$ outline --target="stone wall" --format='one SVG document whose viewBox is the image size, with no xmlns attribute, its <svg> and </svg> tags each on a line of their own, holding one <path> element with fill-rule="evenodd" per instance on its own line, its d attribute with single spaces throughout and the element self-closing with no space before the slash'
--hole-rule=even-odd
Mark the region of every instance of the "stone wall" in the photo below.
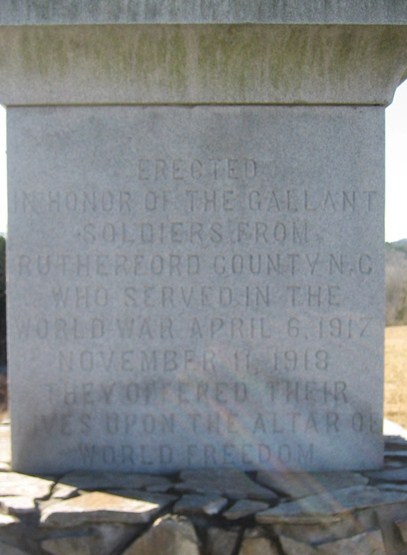
<svg viewBox="0 0 407 555">
<path fill-rule="evenodd" d="M 401 555 L 407 553 L 407 441 L 397 437 L 386 437 L 386 464 L 383 470 L 359 473 L 348 472 L 283 474 L 266 472 L 246 473 L 231 469 L 187 471 L 165 476 L 141 474 L 72 472 L 60 477 L 35 477 L 11 472 L 7 461 L 2 462 L 0 468 L 0 554 L 5 555 L 44 554 L 65 555 L 328 555 L 354 553 L 361 555 Z M 7 450 L 7 425 L 0 427 L 0 443 L 3 455 Z"/>
</svg>

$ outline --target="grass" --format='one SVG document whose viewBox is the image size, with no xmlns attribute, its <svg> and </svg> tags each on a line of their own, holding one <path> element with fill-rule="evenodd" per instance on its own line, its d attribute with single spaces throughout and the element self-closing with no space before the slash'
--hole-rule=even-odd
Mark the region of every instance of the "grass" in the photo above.
<svg viewBox="0 0 407 555">
<path fill-rule="evenodd" d="M 385 417 L 407 428 L 407 326 L 386 327 L 385 342 Z"/>
</svg>

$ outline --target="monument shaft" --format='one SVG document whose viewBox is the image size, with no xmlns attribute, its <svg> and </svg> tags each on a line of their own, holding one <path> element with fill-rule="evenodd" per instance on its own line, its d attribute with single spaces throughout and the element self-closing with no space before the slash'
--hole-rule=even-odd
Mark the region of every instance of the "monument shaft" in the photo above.
<svg viewBox="0 0 407 555">
<path fill-rule="evenodd" d="M 14 469 L 26 472 L 60 473 L 78 468 L 162 472 L 191 468 L 232 466 L 244 469 L 334 470 L 376 468 L 382 464 L 384 285 L 384 109 L 407 74 L 407 11 L 400 0 L 373 0 L 363 4 L 349 0 L 227 2 L 170 0 L 67 3 L 5 0 L 0 13 L 0 43 L 3 47 L 0 100 L 8 109 L 9 232 L 8 237 L 8 341 Z"/>
<path fill-rule="evenodd" d="M 163 472 L 184 468 L 232 466 L 247 469 L 306 470 L 367 468 L 382 464 L 383 319 L 383 109 L 379 107 L 218 106 L 172 107 L 93 107 L 17 107 L 8 109 L 10 198 L 9 321 L 14 465 L 20 470 L 33 472 L 66 471 L 73 468 Z"/>
</svg>

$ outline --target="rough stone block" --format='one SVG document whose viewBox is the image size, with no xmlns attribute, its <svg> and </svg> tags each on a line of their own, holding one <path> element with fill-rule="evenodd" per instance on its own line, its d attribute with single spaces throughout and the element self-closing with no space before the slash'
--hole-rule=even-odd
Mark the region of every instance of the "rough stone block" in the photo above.
<svg viewBox="0 0 407 555">
<path fill-rule="evenodd" d="M 310 473 L 299 472 L 295 473 L 288 472 L 284 473 L 261 471 L 257 473 L 256 478 L 258 482 L 279 492 L 294 498 L 302 497 L 334 490 L 361 485 L 366 485 L 369 479 L 360 474 L 348 472 Z"/>
<path fill-rule="evenodd" d="M 255 501 L 244 499 L 240 499 L 233 504 L 230 508 L 223 512 L 223 516 L 227 519 L 232 521 L 253 516 L 258 512 L 268 508 L 268 504 L 260 501 Z"/>
<path fill-rule="evenodd" d="M 9 545 L 2 542 L 0 542 L 0 553 L 3 555 L 29 555 L 29 552 L 26 551 L 21 549 L 14 546 Z"/>
<path fill-rule="evenodd" d="M 359 555 L 385 555 L 388 553 L 385 548 L 380 530 L 375 530 L 360 534 L 344 539 L 333 542 L 326 543 L 318 546 L 317 551 L 320 555 L 347 555 L 350 553 L 356 553 Z"/>
<path fill-rule="evenodd" d="M 165 476 L 159 476 L 140 474 L 113 472 L 72 472 L 63 476 L 60 481 L 61 486 L 70 486 L 84 490 L 95 490 L 128 489 L 140 490 L 152 487 L 162 488 L 165 490 L 171 488 L 171 482 Z"/>
<path fill-rule="evenodd" d="M 235 550 L 240 532 L 239 529 L 228 529 L 212 527 L 207 530 L 207 539 L 206 543 L 207 547 L 208 555 L 232 555 Z"/>
<path fill-rule="evenodd" d="M 83 530 L 79 529 L 66 536 L 60 534 L 58 537 L 51 537 L 41 542 L 41 546 L 44 551 L 53 555 L 110 555 L 113 553 L 120 553 L 130 541 L 134 538 L 136 531 L 133 527 L 117 524 L 112 524 L 106 523 Z"/>
<path fill-rule="evenodd" d="M 41 516 L 41 524 L 46 527 L 55 527 L 68 528 L 86 524 L 112 522 L 110 523 L 129 524 L 141 524 L 150 522 L 152 518 L 161 508 L 160 504 L 123 497 L 119 495 L 114 495 L 102 492 L 95 491 L 75 498 L 55 503 L 44 509 Z"/>
<path fill-rule="evenodd" d="M 48 497 L 51 493 L 52 488 L 55 483 L 51 480 L 42 478 L 13 472 L 0 472 L 0 497 L 4 496 L 29 497 L 33 499 L 42 499 Z"/>
<path fill-rule="evenodd" d="M 290 523 L 289 522 L 278 524 L 261 524 L 266 528 L 271 530 L 275 535 L 289 538 L 301 543 L 316 544 L 326 542 L 339 540 L 353 535 L 362 530 L 371 528 L 370 521 L 367 527 L 362 525 L 355 519 L 354 515 L 348 514 L 340 518 L 336 518 L 329 521 L 323 520 L 319 522 L 304 524 L 294 522 Z"/>
<path fill-rule="evenodd" d="M 180 473 L 180 482 L 175 485 L 176 491 L 192 491 L 204 493 L 214 493 L 223 494 L 232 499 L 246 498 L 261 500 L 266 500 L 270 502 L 278 502 L 278 496 L 272 491 L 255 483 L 243 472 L 236 469 L 226 468 L 215 469 L 185 470 Z"/>
<path fill-rule="evenodd" d="M 382 536 L 379 530 L 376 530 L 356 535 L 343 539 L 331 542 L 327 542 L 316 546 L 309 545 L 305 543 L 296 541 L 290 538 L 282 536 L 279 538 L 285 555 L 346 555 L 353 553 L 360 555 L 386 555 L 386 551 L 384 545 Z"/>
<path fill-rule="evenodd" d="M 275 543 L 269 538 L 263 535 L 261 531 L 255 529 L 255 530 L 246 532 L 241 544 L 239 551 L 239 555 L 279 555 L 279 550 Z"/>
<path fill-rule="evenodd" d="M 317 551 L 310 545 L 306 543 L 297 541 L 285 536 L 280 536 L 279 540 L 283 550 L 284 555 L 316 555 Z"/>
<path fill-rule="evenodd" d="M 206 495 L 183 495 L 180 500 L 176 502 L 173 508 L 173 512 L 176 514 L 200 514 L 213 515 L 217 514 L 227 505 L 228 501 L 227 499 L 215 494 L 210 494 Z"/>
<path fill-rule="evenodd" d="M 175 552 L 179 555 L 199 555 L 199 541 L 192 523 L 187 519 L 182 517 L 180 518 L 164 518 L 156 521 L 150 529 L 132 544 L 122 555 L 150 555 L 155 552 L 164 555 L 174 555 Z"/>
<path fill-rule="evenodd" d="M 322 522 L 328 523 L 338 521 L 342 515 L 346 515 L 353 511 L 366 509 L 370 507 L 387 512 L 387 508 L 399 503 L 407 503 L 407 493 L 395 491 L 383 491 L 373 487 L 355 486 L 347 489 L 337 490 L 323 494 L 302 498 L 285 503 L 257 514 L 256 519 L 259 523 L 270 524 L 275 523 L 318 524 Z"/>
<path fill-rule="evenodd" d="M 396 521 L 396 526 L 399 531 L 404 542 L 407 543 L 407 520 L 399 520 L 401 521 Z"/>
<path fill-rule="evenodd" d="M 385 505 L 371 509 L 382 532 L 386 550 L 386 555 L 403 555 L 406 551 L 406 545 L 398 527 L 397 522 L 404 520 L 407 520 L 407 503 L 397 503 Z"/>
<path fill-rule="evenodd" d="M 0 510 L 5 513 L 18 516 L 21 515 L 25 515 L 35 513 L 37 509 L 33 497 L 17 496 L 7 496 L 5 497 L 0 497 Z"/>
</svg>

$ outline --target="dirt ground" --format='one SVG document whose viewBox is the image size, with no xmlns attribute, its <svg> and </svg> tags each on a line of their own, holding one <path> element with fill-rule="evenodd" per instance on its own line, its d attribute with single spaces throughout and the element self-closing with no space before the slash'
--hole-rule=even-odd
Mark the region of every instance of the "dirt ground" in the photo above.
<svg viewBox="0 0 407 555">
<path fill-rule="evenodd" d="M 385 417 L 407 428 L 407 326 L 386 327 L 385 342 Z"/>
</svg>

